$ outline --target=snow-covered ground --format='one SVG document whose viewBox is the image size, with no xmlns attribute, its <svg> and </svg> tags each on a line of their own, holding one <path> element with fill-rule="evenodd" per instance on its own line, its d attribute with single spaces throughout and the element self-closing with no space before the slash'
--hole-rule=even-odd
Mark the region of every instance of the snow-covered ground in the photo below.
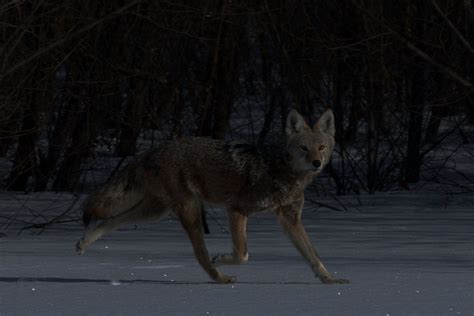
<svg viewBox="0 0 474 316">
<path fill-rule="evenodd" d="M 350 285 L 324 285 L 314 278 L 309 268 L 284 235 L 271 213 L 258 214 L 249 220 L 248 235 L 250 261 L 247 265 L 222 267 L 223 272 L 237 277 L 237 283 L 230 285 L 213 284 L 194 259 L 190 244 L 177 221 L 171 217 L 160 222 L 126 227 L 99 240 L 82 256 L 75 255 L 74 244 L 83 232 L 77 223 L 56 225 L 37 235 L 28 230 L 17 236 L 16 232 L 22 218 L 17 216 L 0 239 L 0 315 L 272 315 L 474 315 L 474 195 L 426 195 L 400 193 L 361 197 L 362 206 L 348 208 L 347 212 L 328 211 L 308 206 L 304 212 L 304 222 L 312 240 L 328 269 L 338 276 L 352 280 Z M 19 203 L 19 198 L 0 197 L 4 215 L 7 208 L 15 215 L 15 207 L 29 207 L 27 203 L 61 214 L 70 202 L 54 202 L 54 196 L 46 194 L 33 197 L 30 202 Z M 230 249 L 230 237 L 217 223 L 226 223 L 223 212 L 211 211 L 213 219 L 209 219 L 212 234 L 205 237 L 211 254 L 224 253 Z M 320 200 L 329 205 L 331 200 Z M 355 204 L 347 199 L 346 205 Z M 30 216 L 37 216 L 33 209 Z"/>
</svg>

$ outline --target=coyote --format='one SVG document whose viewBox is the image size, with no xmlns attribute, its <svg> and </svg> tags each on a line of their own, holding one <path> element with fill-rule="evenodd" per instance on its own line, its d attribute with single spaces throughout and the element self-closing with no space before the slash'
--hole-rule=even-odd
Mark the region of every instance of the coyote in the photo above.
<svg viewBox="0 0 474 316">
<path fill-rule="evenodd" d="M 177 215 L 192 244 L 197 261 L 213 280 L 219 283 L 233 283 L 235 278 L 221 273 L 216 267 L 227 264 L 242 264 L 248 261 L 246 230 L 248 216 L 257 211 L 274 210 L 284 230 L 302 255 L 310 265 L 315 275 L 325 284 L 348 283 L 347 279 L 334 279 L 324 266 L 312 245 L 301 222 L 301 213 L 304 202 L 304 189 L 329 161 L 335 144 L 334 116 L 331 110 L 326 110 L 312 129 L 295 109 L 287 116 L 285 144 L 269 151 L 243 143 L 200 138 L 185 138 L 167 143 L 141 154 L 100 189 L 89 197 L 85 203 L 83 217 L 85 227 L 99 219 L 103 220 L 99 225 L 87 229 L 84 237 L 77 242 L 76 249 L 79 254 L 83 254 L 87 247 L 106 233 L 128 223 L 160 218 L 172 211 Z M 221 254 L 210 258 L 204 241 L 201 214 L 203 202 L 223 206 L 228 212 L 233 249 L 230 254 Z"/>
</svg>

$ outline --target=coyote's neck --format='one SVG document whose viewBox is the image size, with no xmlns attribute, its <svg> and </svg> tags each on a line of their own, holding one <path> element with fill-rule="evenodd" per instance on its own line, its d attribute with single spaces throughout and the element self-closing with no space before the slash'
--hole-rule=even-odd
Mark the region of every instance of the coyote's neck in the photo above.
<svg viewBox="0 0 474 316">
<path fill-rule="evenodd" d="M 314 173 L 308 172 L 296 172 L 293 168 L 286 151 L 286 148 L 281 145 L 268 150 L 268 147 L 264 147 L 264 149 L 261 153 L 267 167 L 261 176 L 263 181 L 262 186 L 266 196 L 269 196 L 280 204 L 285 204 L 294 200 L 302 195 L 306 186 L 314 179 Z"/>
<path fill-rule="evenodd" d="M 279 165 L 284 167 L 282 168 L 278 167 L 272 170 L 270 176 L 272 176 L 274 182 L 278 183 L 287 188 L 287 190 L 292 191 L 296 190 L 303 191 L 306 187 L 314 179 L 314 175 L 308 172 L 296 172 L 291 169 L 291 165 L 287 160 L 284 165 Z"/>
<path fill-rule="evenodd" d="M 286 144 L 269 144 L 257 147 L 246 143 L 233 142 L 225 144 L 224 150 L 229 153 L 237 172 L 246 178 L 242 188 L 242 196 L 246 196 L 244 199 L 255 202 L 254 209 L 259 210 L 273 208 L 291 203 L 302 197 L 303 192 L 306 186 L 312 181 L 313 177 L 310 172 L 295 172 L 286 149 Z"/>
</svg>

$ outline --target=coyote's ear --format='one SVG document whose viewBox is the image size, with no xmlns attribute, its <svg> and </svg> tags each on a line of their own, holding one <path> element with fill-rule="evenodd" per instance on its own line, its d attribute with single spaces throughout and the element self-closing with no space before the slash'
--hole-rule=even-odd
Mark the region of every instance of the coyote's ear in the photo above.
<svg viewBox="0 0 474 316">
<path fill-rule="evenodd" d="M 288 115 L 286 125 L 286 134 L 289 136 L 295 133 L 299 133 L 306 129 L 310 130 L 304 119 L 294 108 Z"/>
<path fill-rule="evenodd" d="M 333 137 L 335 136 L 335 132 L 334 117 L 333 113 L 331 109 L 327 109 L 321 116 L 314 126 L 313 130 L 319 129 L 321 131 Z"/>
</svg>

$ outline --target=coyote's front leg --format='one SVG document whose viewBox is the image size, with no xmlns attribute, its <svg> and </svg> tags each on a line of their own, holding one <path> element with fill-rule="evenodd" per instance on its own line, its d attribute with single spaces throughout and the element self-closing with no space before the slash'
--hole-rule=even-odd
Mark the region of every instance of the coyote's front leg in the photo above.
<svg viewBox="0 0 474 316">
<path fill-rule="evenodd" d="M 344 279 L 334 279 L 324 266 L 314 248 L 301 222 L 301 212 L 304 201 L 303 197 L 301 200 L 277 210 L 278 217 L 281 224 L 286 233 L 288 234 L 293 243 L 310 265 L 315 275 L 320 278 L 321 281 L 326 284 L 338 284 L 349 283 L 349 281 Z"/>
<path fill-rule="evenodd" d="M 215 266 L 222 265 L 233 265 L 246 263 L 248 260 L 247 244 L 246 237 L 247 216 L 235 210 L 230 209 L 228 212 L 229 220 L 229 224 L 233 245 L 233 250 L 231 254 L 221 254 L 213 257 L 212 261 Z"/>
</svg>

